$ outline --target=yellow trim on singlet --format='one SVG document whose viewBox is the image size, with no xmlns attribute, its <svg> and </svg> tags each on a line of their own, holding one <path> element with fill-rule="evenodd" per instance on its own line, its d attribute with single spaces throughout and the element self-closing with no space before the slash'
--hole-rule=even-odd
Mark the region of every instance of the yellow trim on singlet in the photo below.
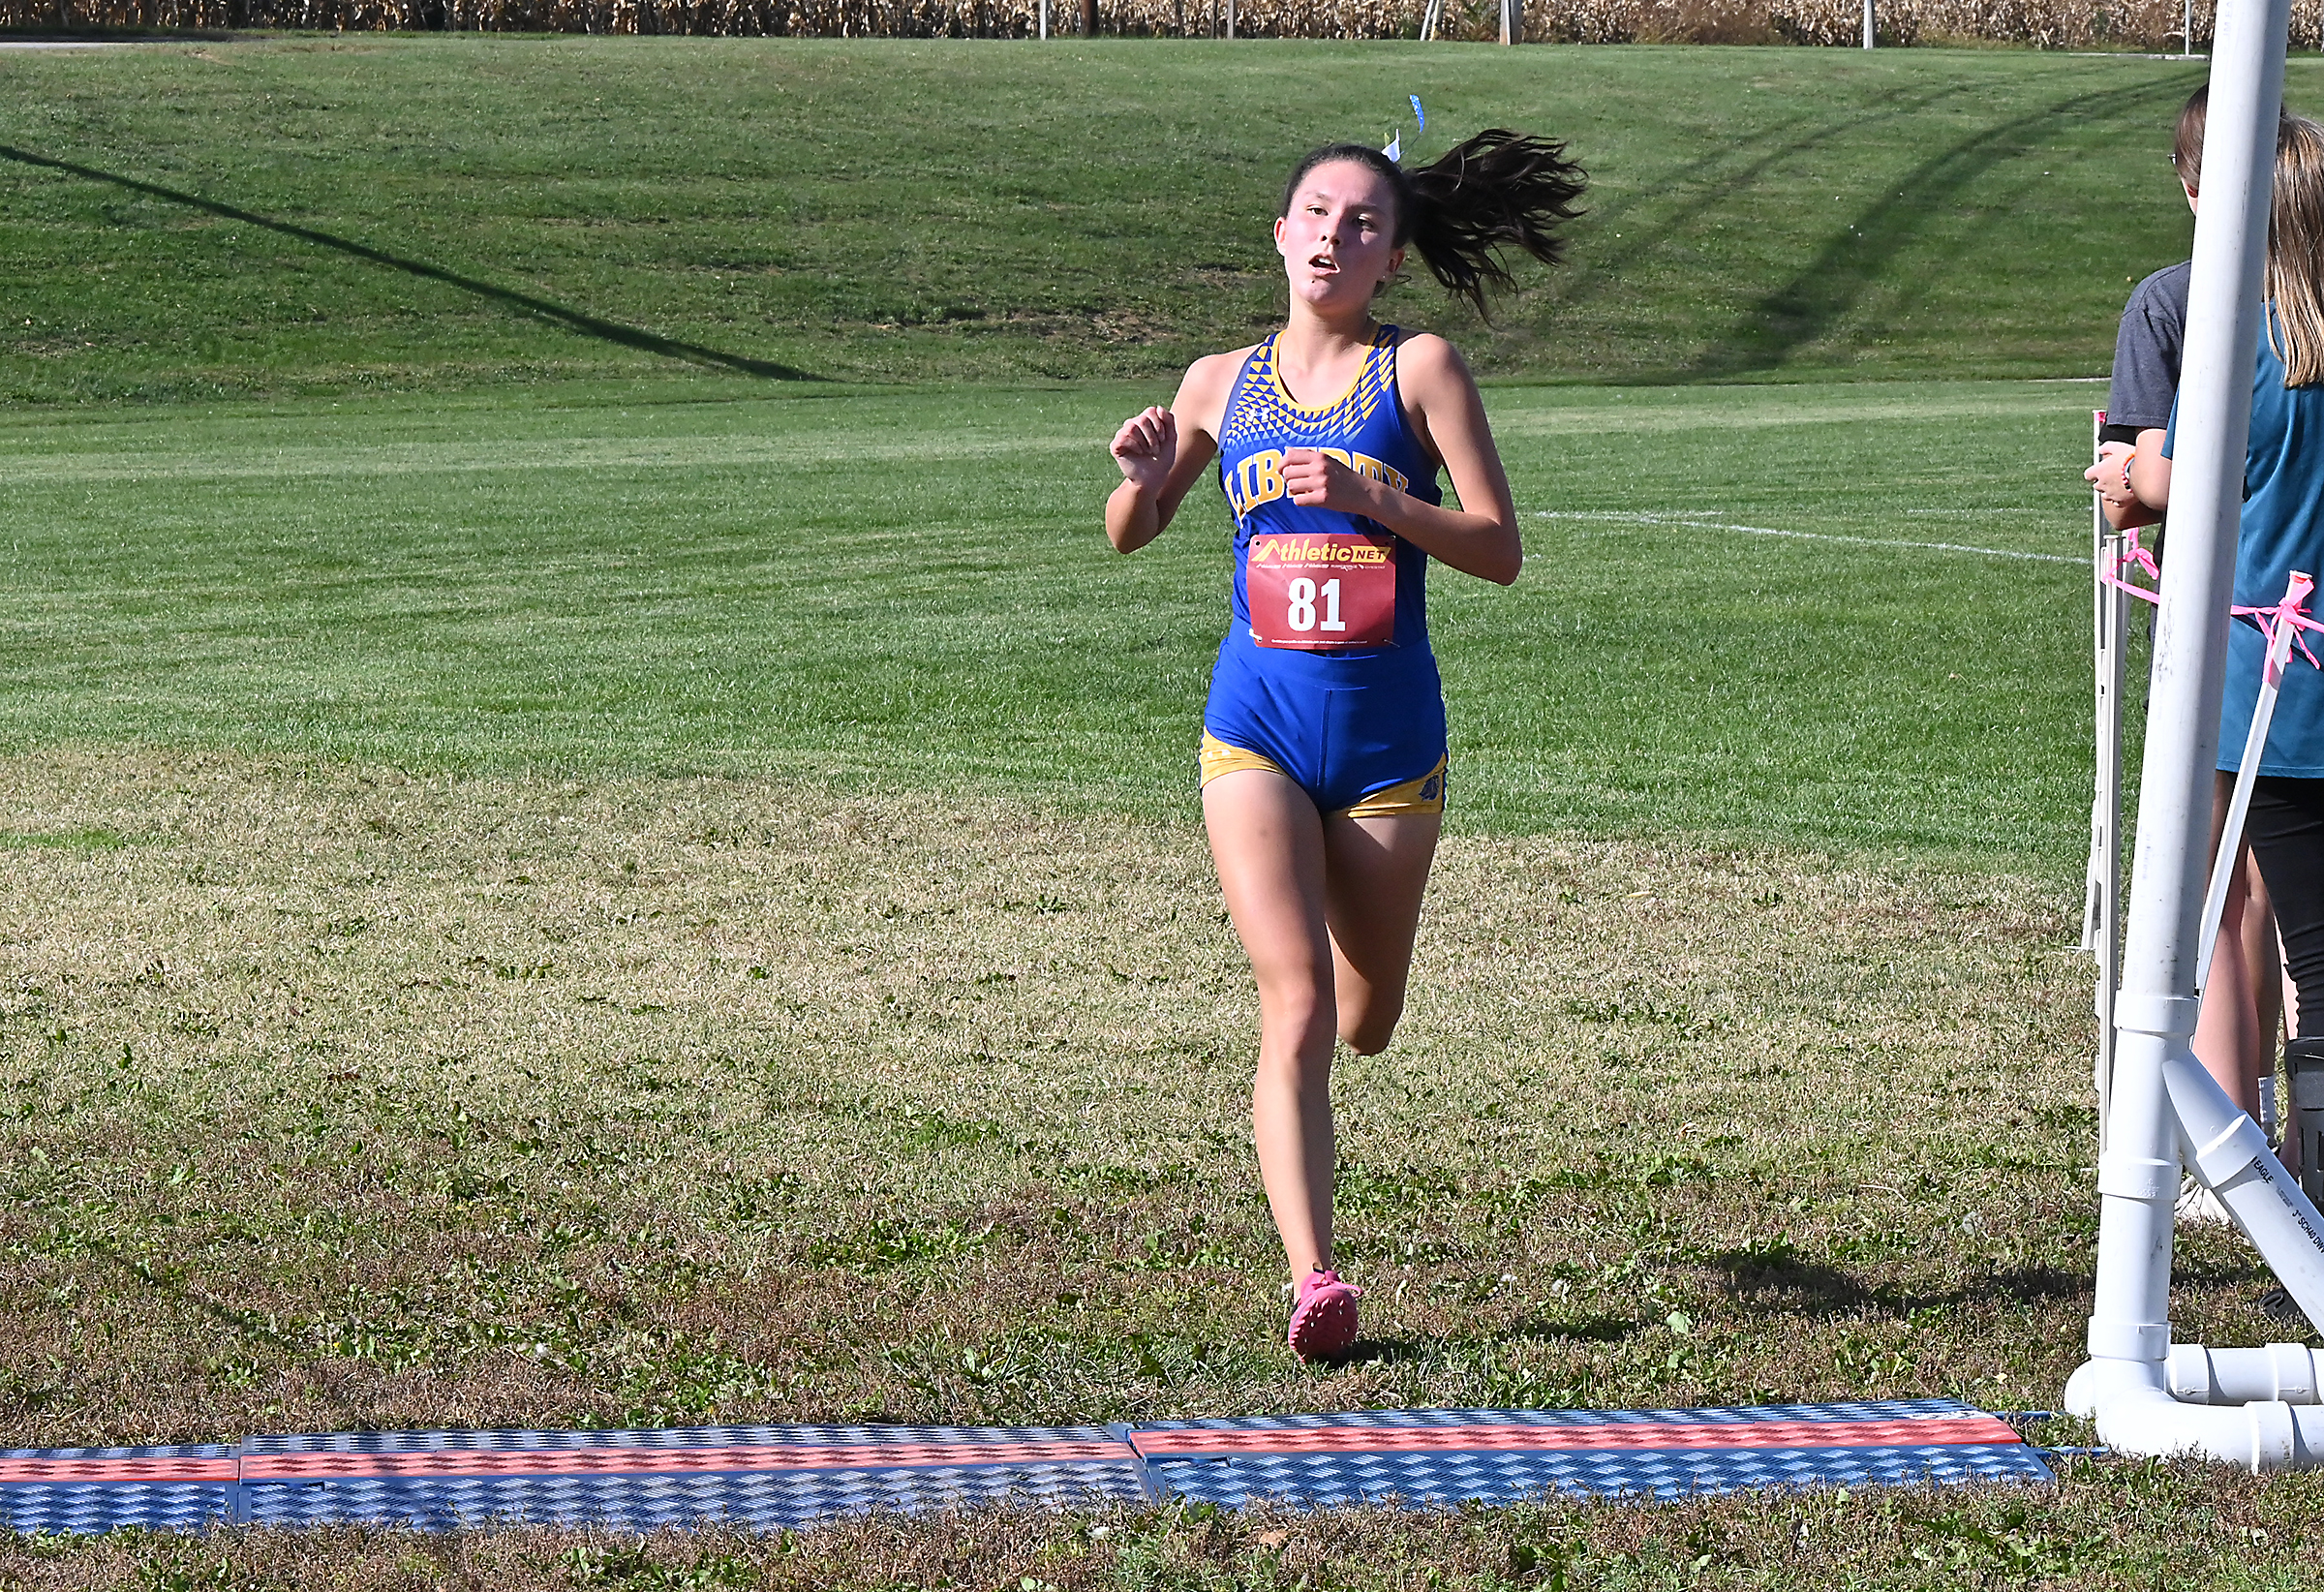
<svg viewBox="0 0 2324 1592">
<path fill-rule="evenodd" d="M 1387 341 L 1390 328 L 1384 323 L 1376 333 L 1348 387 L 1331 403 L 1312 406 L 1301 404 L 1290 394 L 1283 381 L 1279 353 L 1279 333 L 1270 334 L 1266 343 L 1269 379 L 1275 394 L 1285 406 L 1301 414 L 1321 416 L 1330 414 L 1348 403 L 1356 394 L 1371 370 L 1373 360 L 1384 347 L 1391 346 Z"/>
<path fill-rule="evenodd" d="M 1445 808 L 1449 758 L 1441 755 L 1435 767 L 1422 776 L 1370 794 L 1334 816 L 1395 816 L 1441 813 Z M 1224 743 L 1205 730 L 1200 745 L 1200 784 L 1205 786 L 1223 775 L 1247 770 L 1269 772 L 1289 778 L 1285 770 L 1264 755 Z"/>
</svg>

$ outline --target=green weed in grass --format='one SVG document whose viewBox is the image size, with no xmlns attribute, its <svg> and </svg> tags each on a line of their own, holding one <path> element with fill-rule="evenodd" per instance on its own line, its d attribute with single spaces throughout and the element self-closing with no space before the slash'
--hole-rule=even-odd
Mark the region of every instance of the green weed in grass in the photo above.
<svg viewBox="0 0 2324 1592">
<path fill-rule="evenodd" d="M 89 828 L 74 830 L 30 830 L 18 832 L 0 832 L 0 850 L 17 850 L 41 848 L 74 851 L 100 851 L 116 849 L 129 842 L 122 835 L 107 829 Z"/>
</svg>

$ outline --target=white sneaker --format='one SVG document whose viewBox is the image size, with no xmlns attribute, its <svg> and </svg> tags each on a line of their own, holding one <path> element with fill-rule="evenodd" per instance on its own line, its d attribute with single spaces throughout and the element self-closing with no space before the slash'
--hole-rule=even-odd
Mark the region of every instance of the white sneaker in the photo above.
<svg viewBox="0 0 2324 1592">
<path fill-rule="evenodd" d="M 2179 1226 L 2211 1225 L 2232 1225 L 2232 1217 L 2215 1193 L 2189 1175 L 2183 1177 L 2182 1186 L 2175 1204 L 2175 1219 Z"/>
</svg>

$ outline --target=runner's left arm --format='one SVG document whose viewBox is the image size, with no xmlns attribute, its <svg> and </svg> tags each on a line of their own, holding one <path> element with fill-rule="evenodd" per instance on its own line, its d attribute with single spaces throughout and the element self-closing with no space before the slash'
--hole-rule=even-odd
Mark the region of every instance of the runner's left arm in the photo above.
<svg viewBox="0 0 2324 1592">
<path fill-rule="evenodd" d="M 1370 479 L 1311 448 L 1289 451 L 1281 474 L 1293 501 L 1306 506 L 1324 506 L 1370 519 L 1418 545 L 1435 559 L 1464 572 L 1506 585 L 1516 580 L 1522 564 L 1521 541 L 1512 494 L 1473 379 L 1458 352 L 1441 338 L 1424 334 L 1407 339 L 1398 349 L 1398 383 L 1405 409 L 1424 447 L 1444 461 L 1459 508 L 1431 505 L 1387 483 Z"/>
</svg>

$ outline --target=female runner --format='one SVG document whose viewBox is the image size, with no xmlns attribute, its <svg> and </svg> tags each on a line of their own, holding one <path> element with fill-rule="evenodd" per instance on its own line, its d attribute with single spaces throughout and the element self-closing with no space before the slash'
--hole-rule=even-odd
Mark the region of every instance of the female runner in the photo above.
<svg viewBox="0 0 2324 1592">
<path fill-rule="evenodd" d="M 1372 307 L 1414 247 L 1442 285 L 1483 309 L 1484 285 L 1513 280 L 1495 252 L 1504 244 L 1554 262 L 1557 225 L 1574 216 L 1584 179 L 1558 144 L 1493 129 L 1409 173 L 1381 152 L 1345 143 L 1315 150 L 1300 162 L 1284 191 L 1273 235 L 1291 287 L 1288 323 L 1259 345 L 1195 361 L 1170 408 L 1152 407 L 1123 423 L 1111 446 L 1124 478 L 1107 503 L 1107 536 L 1125 554 L 1154 539 L 1213 456 L 1236 520 L 1232 624 L 1220 650 L 1203 723 L 1201 774 L 1206 825 L 1230 914 L 1256 974 L 1262 1014 L 1253 1122 L 1262 1177 L 1295 1282 L 1289 1346 L 1305 1359 L 1343 1356 L 1357 1338 L 1357 1292 L 1332 1270 L 1331 1219 L 1334 1140 L 1329 1087 L 1335 1036 L 1365 1056 L 1384 1049 L 1401 1013 L 1417 925 L 1444 808 L 1447 743 L 1441 686 L 1426 633 L 1422 586 L 1429 560 L 1503 585 L 1516 579 L 1522 558 L 1515 511 L 1475 384 L 1458 353 L 1440 338 L 1381 325 Z M 1442 506 L 1438 468 L 1449 472 L 1459 508 Z"/>
</svg>

